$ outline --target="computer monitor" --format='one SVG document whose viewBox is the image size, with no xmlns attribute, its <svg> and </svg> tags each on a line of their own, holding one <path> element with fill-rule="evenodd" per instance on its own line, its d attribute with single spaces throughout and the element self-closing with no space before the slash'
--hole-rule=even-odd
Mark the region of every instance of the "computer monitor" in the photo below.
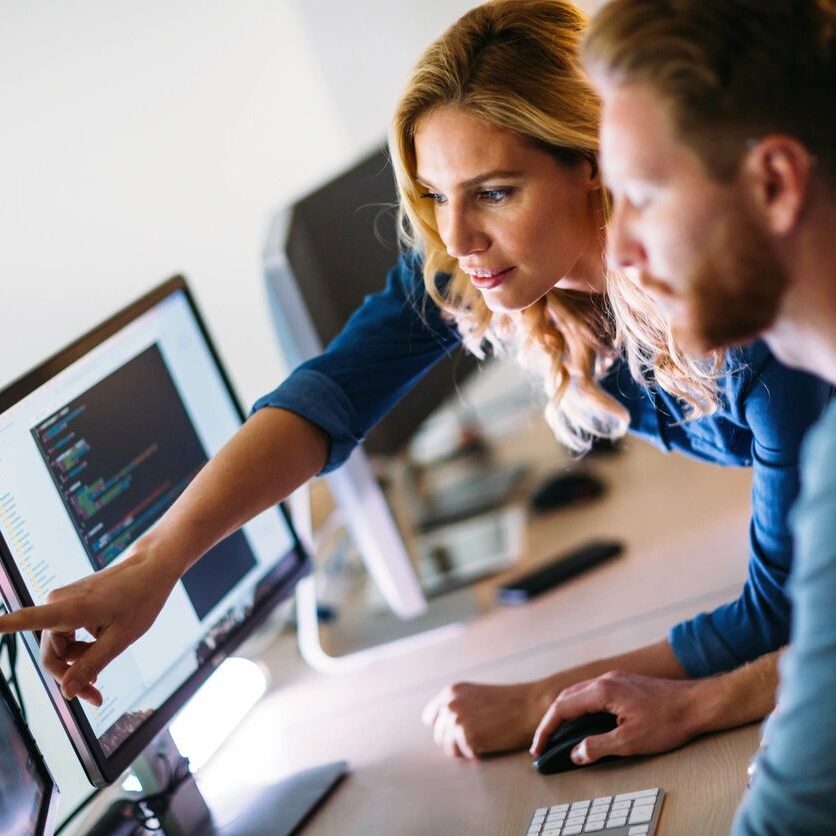
<svg viewBox="0 0 836 836">
<path fill-rule="evenodd" d="M 327 182 L 296 200 L 290 207 L 283 249 L 320 343 L 325 346 L 336 336 L 367 295 L 382 290 L 386 276 L 400 255 L 397 230 L 398 195 L 387 148 L 380 147 Z M 392 455 L 403 450 L 427 417 L 446 399 L 455 393 L 477 366 L 477 358 L 463 350 L 456 350 L 441 359 L 403 399 L 375 426 L 368 432 L 363 445 L 366 453 Z"/>
<path fill-rule="evenodd" d="M 59 796 L 59 791 L 23 718 L 4 678 L 0 674 L 0 750 L 3 754 L 0 758 L 0 834 L 19 836 L 50 836 L 54 832 Z"/>
<path fill-rule="evenodd" d="M 207 460 L 236 432 L 244 417 L 184 280 L 175 276 L 4 390 L 0 397 L 0 589 L 9 609 L 44 603 L 49 592 L 118 561 L 126 548 L 157 521 Z M 65 701 L 52 677 L 43 675 L 53 703 L 92 784 L 100 786 L 115 780 L 163 729 L 224 658 L 232 652 L 309 571 L 309 561 L 283 508 L 268 509 L 215 547 L 179 581 L 153 628 L 100 674 L 97 684 L 105 700 L 99 708 L 77 700 Z M 24 634 L 28 649 L 37 661 L 38 649 L 34 635 Z"/>
</svg>

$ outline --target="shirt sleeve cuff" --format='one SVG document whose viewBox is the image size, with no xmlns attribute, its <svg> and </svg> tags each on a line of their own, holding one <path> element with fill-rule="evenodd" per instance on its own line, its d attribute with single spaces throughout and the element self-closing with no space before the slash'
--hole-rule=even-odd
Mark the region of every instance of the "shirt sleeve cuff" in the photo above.
<svg viewBox="0 0 836 836">
<path fill-rule="evenodd" d="M 330 438 L 328 457 L 320 475 L 325 474 L 339 467 L 346 461 L 357 445 L 363 441 L 359 417 L 342 389 L 329 377 L 318 371 L 310 369 L 297 369 L 277 388 L 256 401 L 250 415 L 265 407 L 282 408 L 299 415 L 322 429 Z"/>
<path fill-rule="evenodd" d="M 715 634 L 708 614 L 703 613 L 693 618 L 675 625 L 669 630 L 668 639 L 675 656 L 690 678 L 702 678 L 738 667 L 742 663 Z"/>
</svg>

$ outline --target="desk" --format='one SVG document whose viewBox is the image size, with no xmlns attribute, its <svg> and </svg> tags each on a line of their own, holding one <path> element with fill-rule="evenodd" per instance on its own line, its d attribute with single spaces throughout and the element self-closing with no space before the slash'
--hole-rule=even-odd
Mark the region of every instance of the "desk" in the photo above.
<svg viewBox="0 0 836 836">
<path fill-rule="evenodd" d="M 705 738 L 677 752 L 621 764 L 610 764 L 557 776 L 538 776 L 526 752 L 470 763 L 447 759 L 420 722 L 420 709 L 437 690 L 454 679 L 506 682 L 523 680 L 658 640 L 672 624 L 736 596 L 745 573 L 748 473 L 722 470 L 664 455 L 638 443 L 626 457 L 594 465 L 641 487 L 634 492 L 613 492 L 603 505 L 532 522 L 532 559 L 548 556 L 549 542 L 558 528 L 563 539 L 579 541 L 591 533 L 622 535 L 629 547 L 625 557 L 519 608 L 493 609 L 469 623 L 460 634 L 343 675 L 329 677 L 303 667 L 288 642 L 276 643 L 264 659 L 272 670 L 276 690 L 261 702 L 206 770 L 200 781 L 224 783 L 226 776 L 268 778 L 337 758 L 347 758 L 353 772 L 304 829 L 305 836 L 341 834 L 428 834 L 521 834 L 534 807 L 660 785 L 668 792 L 660 825 L 661 834 L 726 834 L 745 785 L 745 768 L 758 743 L 757 725 Z M 472 594 L 488 596 L 496 580 L 481 583 Z M 601 531 L 602 512 L 613 528 Z"/>
<path fill-rule="evenodd" d="M 252 781 L 259 784 L 328 761 L 346 758 L 352 772 L 303 829 L 303 836 L 497 836 L 520 836 L 535 807 L 661 785 L 668 792 L 659 826 L 662 836 L 712 836 L 727 833 L 745 783 L 745 768 L 759 741 L 757 725 L 701 739 L 674 753 L 553 776 L 538 776 L 527 753 L 515 753 L 472 763 L 447 759 L 419 720 L 424 703 L 447 683 L 464 679 L 499 683 L 521 681 L 659 640 L 672 624 L 735 597 L 744 578 L 747 556 L 749 471 L 720 469 L 676 456 L 665 456 L 642 442 L 630 441 L 625 455 L 584 463 L 614 487 L 600 503 L 530 520 L 526 562 L 532 565 L 593 536 L 618 536 L 628 545 L 624 556 L 519 608 L 488 608 L 457 634 L 335 677 L 312 671 L 299 658 L 292 635 L 282 634 L 262 656 L 272 675 L 272 689 L 198 776 L 207 793 Z M 502 576 L 479 583 L 466 593 L 487 607 Z M 540 476 L 555 465 L 542 456 Z M 71 832 L 86 833 L 84 820 Z"/>
<path fill-rule="evenodd" d="M 262 702 L 205 771 L 204 780 L 223 782 L 230 773 L 241 780 L 279 775 L 341 756 L 349 760 L 353 772 L 305 827 L 303 836 L 345 836 L 465 834 L 521 834 L 532 809 L 540 806 L 660 785 L 668 792 L 660 825 L 661 834 L 725 834 L 744 788 L 746 766 L 758 743 L 756 725 L 699 740 L 677 752 L 621 764 L 610 764 L 556 776 L 541 776 L 532 770 L 530 757 L 524 753 L 506 755 L 475 763 L 450 760 L 437 748 L 419 718 L 424 701 L 449 679 L 432 673 L 421 686 L 401 684 L 416 667 L 436 658 L 446 670 L 454 658 L 461 662 L 480 641 L 479 623 L 443 644 L 389 660 L 371 669 L 335 678 L 313 673 L 283 687 Z M 557 641 L 528 652 L 468 668 L 468 677 L 506 682 L 531 677 L 551 667 L 576 664 L 600 654 L 620 651 L 656 638 L 672 620 L 727 598 L 720 594 L 694 605 L 593 631 L 570 642 Z M 277 677 L 295 666 L 287 645 L 267 658 Z"/>
</svg>

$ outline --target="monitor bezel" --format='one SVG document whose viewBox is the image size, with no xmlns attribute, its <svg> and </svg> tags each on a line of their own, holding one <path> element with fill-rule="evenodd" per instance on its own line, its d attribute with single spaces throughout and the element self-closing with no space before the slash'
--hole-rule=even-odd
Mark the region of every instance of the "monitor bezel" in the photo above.
<svg viewBox="0 0 836 836">
<path fill-rule="evenodd" d="M 33 761 L 44 788 L 44 796 L 41 802 L 35 833 L 39 836 L 52 836 L 56 823 L 60 791 L 20 710 L 9 686 L 6 681 L 4 676 L 0 675 L 0 698 L 8 707 L 16 730 L 22 738 Z"/>
<path fill-rule="evenodd" d="M 152 741 L 167 728 L 172 719 L 217 667 L 262 623 L 277 605 L 291 596 L 298 581 L 311 571 L 311 564 L 284 504 L 280 502 L 277 507 L 292 534 L 293 546 L 280 560 L 294 560 L 282 581 L 255 605 L 249 617 L 227 637 L 215 650 L 139 728 L 110 755 L 105 754 L 89 724 L 78 699 L 67 701 L 61 693 L 59 685 L 40 665 L 40 633 L 22 632 L 24 644 L 34 661 L 55 709 L 91 783 L 95 786 L 104 786 L 117 780 Z M 175 293 L 183 293 L 226 389 L 242 424 L 246 416 L 186 281 L 182 275 L 176 275 L 165 281 L 0 391 L 0 415 L 5 411 L 133 321 Z M 33 603 L 4 538 L 0 534 L 0 591 L 10 612 Z"/>
</svg>

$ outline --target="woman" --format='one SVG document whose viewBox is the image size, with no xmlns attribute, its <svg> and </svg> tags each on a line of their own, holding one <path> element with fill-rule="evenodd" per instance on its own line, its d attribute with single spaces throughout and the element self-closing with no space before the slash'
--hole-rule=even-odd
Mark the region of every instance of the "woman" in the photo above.
<svg viewBox="0 0 836 836">
<path fill-rule="evenodd" d="M 518 686 L 470 686 L 441 695 L 427 713 L 448 753 L 472 755 L 527 745 L 541 715 L 561 687 L 614 666 L 641 674 L 670 678 L 708 676 L 780 647 L 787 639 L 788 604 L 783 590 L 791 556 L 784 516 L 797 491 L 796 462 L 800 438 L 825 405 L 830 392 L 824 384 L 780 366 L 761 343 L 735 357 L 690 358 L 678 349 L 666 323 L 635 283 L 607 272 L 603 254 L 607 201 L 596 164 L 598 101 L 578 66 L 578 43 L 586 18 L 564 0 L 502 0 L 473 9 L 431 46 L 419 62 L 396 113 L 390 141 L 402 204 L 405 238 L 410 248 L 389 276 L 386 290 L 365 302 L 324 355 L 303 365 L 281 386 L 256 404 L 255 413 L 230 443 L 205 468 L 152 531 L 133 544 L 125 561 L 53 594 L 49 605 L 0 620 L 3 629 L 48 629 L 42 646 L 45 666 L 61 681 L 65 695 L 101 701 L 94 683 L 97 672 L 150 626 L 178 578 L 212 545 L 316 473 L 339 465 L 366 431 L 431 364 L 460 340 L 477 353 L 487 344 L 513 353 L 542 376 L 548 399 L 546 416 L 557 437 L 574 450 L 584 450 L 595 436 L 616 437 L 630 429 L 662 444 L 720 464 L 754 465 L 751 574 L 740 600 L 673 628 L 668 638 L 624 656 Z M 75 641 L 75 629 L 83 626 L 98 638 L 91 646 Z M 769 699 L 751 708 L 755 716 L 770 709 Z"/>
</svg>

